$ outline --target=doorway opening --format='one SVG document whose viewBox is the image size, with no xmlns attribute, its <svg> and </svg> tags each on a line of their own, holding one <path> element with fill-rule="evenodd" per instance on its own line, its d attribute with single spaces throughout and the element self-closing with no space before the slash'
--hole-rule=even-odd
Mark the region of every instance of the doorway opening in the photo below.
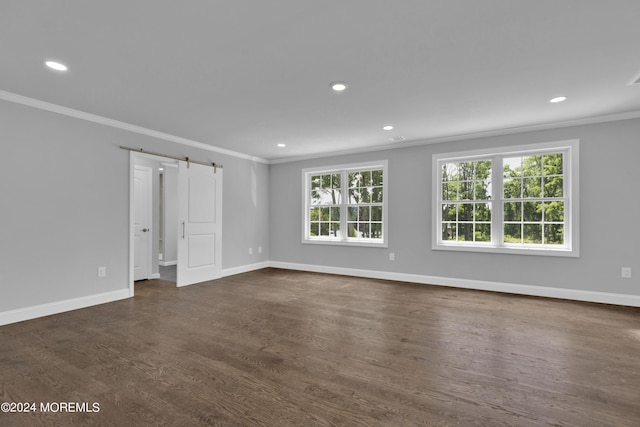
<svg viewBox="0 0 640 427">
<path fill-rule="evenodd" d="M 133 244 L 134 281 L 160 279 L 176 283 L 176 270 L 178 262 L 177 251 L 178 197 L 178 162 L 147 154 L 137 154 L 131 158 L 134 172 L 133 198 L 132 202 L 133 212 L 133 222 L 132 226 Z"/>
<path fill-rule="evenodd" d="M 177 249 L 177 242 L 178 238 L 176 225 L 179 223 L 178 212 L 178 165 L 177 161 L 165 161 L 161 161 L 158 169 L 159 173 L 159 177 L 158 182 L 159 186 L 157 207 L 159 214 L 158 258 L 160 279 L 176 283 L 177 281 L 177 266 L 178 262 Z"/>
</svg>

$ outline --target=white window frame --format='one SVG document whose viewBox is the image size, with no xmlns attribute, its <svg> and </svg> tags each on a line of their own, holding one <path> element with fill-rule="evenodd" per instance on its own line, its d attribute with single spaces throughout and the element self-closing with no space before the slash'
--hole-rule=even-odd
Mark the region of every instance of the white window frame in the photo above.
<svg viewBox="0 0 640 427">
<path fill-rule="evenodd" d="M 560 141 L 450 153 L 434 154 L 432 158 L 432 249 L 436 250 L 531 255 L 579 257 L 579 140 Z M 563 152 L 563 197 L 565 201 L 564 245 L 528 245 L 503 243 L 503 215 L 504 203 L 502 159 L 506 157 L 534 155 Z M 473 242 L 447 241 L 442 239 L 442 210 L 440 206 L 442 198 L 442 184 L 441 167 L 442 163 L 492 159 L 492 173 L 491 177 L 492 189 L 492 213 L 491 220 L 492 242 Z"/>
<path fill-rule="evenodd" d="M 388 248 L 388 160 L 381 160 L 372 162 L 356 163 L 332 166 L 308 168 L 302 170 L 302 206 L 303 210 L 302 219 L 302 244 L 309 244 L 374 247 Z M 347 231 L 348 181 L 347 176 L 350 171 L 383 169 L 382 222 L 382 239 L 367 239 L 348 237 Z M 310 202 L 311 176 L 322 174 L 335 174 L 340 172 L 341 178 L 340 229 L 345 231 L 341 237 L 321 236 L 309 236 L 310 222 Z"/>
</svg>

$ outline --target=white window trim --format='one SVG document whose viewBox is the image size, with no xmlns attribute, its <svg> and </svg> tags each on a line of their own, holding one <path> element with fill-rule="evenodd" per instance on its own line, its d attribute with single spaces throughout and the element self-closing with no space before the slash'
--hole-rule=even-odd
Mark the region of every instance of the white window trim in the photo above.
<svg viewBox="0 0 640 427">
<path fill-rule="evenodd" d="M 368 247 L 388 248 L 388 160 L 380 160 L 371 162 L 355 163 L 322 167 L 306 168 L 302 170 L 302 207 L 303 211 L 302 232 L 302 244 L 332 245 Z M 310 175 L 323 174 L 342 172 L 342 184 L 347 182 L 346 175 L 350 170 L 383 169 L 383 199 L 382 206 L 383 210 L 382 229 L 382 239 L 373 242 L 371 239 L 362 239 L 350 238 L 346 236 L 339 238 L 321 237 L 313 238 L 307 235 L 309 228 L 309 207 Z M 341 209 L 341 229 L 347 230 L 346 222 L 347 209 Z M 348 196 L 348 192 L 343 191 L 341 206 L 347 206 L 346 200 Z"/>
<path fill-rule="evenodd" d="M 561 141 L 533 144 L 449 153 L 436 154 L 432 155 L 432 249 L 436 250 L 531 255 L 570 257 L 579 257 L 579 140 L 565 140 Z M 567 200 L 565 206 L 565 216 L 568 220 L 565 229 L 565 240 L 566 244 L 559 248 L 506 244 L 502 242 L 502 214 L 503 210 L 502 189 L 503 180 L 501 167 L 492 167 L 492 181 L 494 198 L 492 200 L 492 243 L 478 242 L 472 243 L 442 241 L 441 232 L 442 213 L 440 207 L 442 192 L 440 164 L 447 161 L 469 161 L 479 159 L 486 159 L 497 156 L 504 157 L 512 155 L 524 155 L 528 153 L 535 154 L 543 152 L 560 152 L 567 153 L 564 157 L 564 168 L 565 184 L 564 193 Z"/>
</svg>

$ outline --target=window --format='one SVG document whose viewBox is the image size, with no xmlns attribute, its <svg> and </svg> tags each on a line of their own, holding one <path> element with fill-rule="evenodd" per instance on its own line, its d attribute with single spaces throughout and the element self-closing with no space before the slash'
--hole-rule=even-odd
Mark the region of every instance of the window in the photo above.
<svg viewBox="0 0 640 427">
<path fill-rule="evenodd" d="M 303 170 L 305 207 L 304 205 L 303 243 L 323 243 L 387 247 L 386 230 L 386 197 L 387 161 L 380 162 Z"/>
<path fill-rule="evenodd" d="M 441 203 L 442 215 L 442 239 L 446 241 L 485 242 L 491 241 L 491 217 L 492 207 L 491 180 L 492 164 L 491 160 L 484 159 L 473 161 L 450 161 L 442 163 L 442 199 Z"/>
<path fill-rule="evenodd" d="M 433 202 L 434 210 L 433 249 L 461 250 L 548 255 L 578 256 L 578 140 L 525 146 L 450 154 L 433 155 Z"/>
</svg>

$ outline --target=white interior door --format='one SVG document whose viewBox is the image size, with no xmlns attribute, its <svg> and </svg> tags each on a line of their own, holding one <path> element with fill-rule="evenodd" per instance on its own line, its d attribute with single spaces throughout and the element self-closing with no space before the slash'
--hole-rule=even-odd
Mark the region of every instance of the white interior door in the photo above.
<svg viewBox="0 0 640 427">
<path fill-rule="evenodd" d="M 180 161 L 179 165 L 178 180 L 179 217 L 177 286 L 184 286 L 221 277 L 221 232 L 222 210 L 222 169 Z"/>
<path fill-rule="evenodd" d="M 134 263 L 133 271 L 134 273 L 134 280 L 141 280 L 150 278 L 151 274 L 151 237 L 150 226 L 152 219 L 152 169 L 147 167 L 139 166 L 135 166 L 134 172 L 133 195 L 134 210 L 133 233 Z"/>
</svg>

